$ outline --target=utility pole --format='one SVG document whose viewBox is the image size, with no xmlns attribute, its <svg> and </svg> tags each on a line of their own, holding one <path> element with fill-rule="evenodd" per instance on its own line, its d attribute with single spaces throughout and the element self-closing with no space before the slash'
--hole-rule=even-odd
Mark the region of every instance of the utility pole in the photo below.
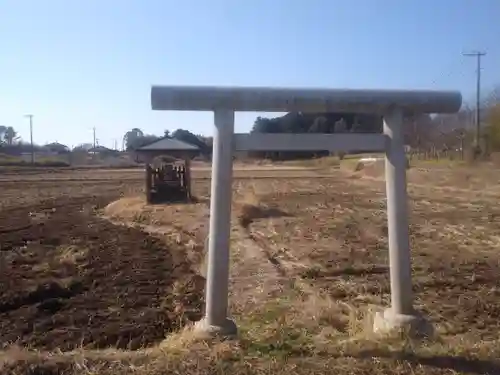
<svg viewBox="0 0 500 375">
<path fill-rule="evenodd" d="M 481 116 L 480 101 L 481 79 L 481 57 L 485 56 L 487 52 L 475 51 L 473 52 L 463 53 L 464 56 L 472 57 L 476 57 L 477 61 L 476 82 L 476 114 L 475 118 L 476 132 L 475 137 L 476 157 L 481 152 L 480 137 L 480 131 Z"/>
<path fill-rule="evenodd" d="M 34 164 L 34 153 L 33 134 L 33 116 L 32 114 L 28 114 L 24 116 L 28 118 L 29 118 L 30 130 L 30 134 L 31 152 L 31 163 Z"/>
<path fill-rule="evenodd" d="M 94 151 L 95 153 L 96 143 L 96 129 L 94 125 L 93 130 L 93 145 Z"/>
</svg>

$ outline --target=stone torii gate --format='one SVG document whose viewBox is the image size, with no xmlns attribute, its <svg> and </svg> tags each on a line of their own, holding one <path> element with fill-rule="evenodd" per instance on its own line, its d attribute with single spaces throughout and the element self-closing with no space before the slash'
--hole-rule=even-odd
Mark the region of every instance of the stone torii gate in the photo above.
<svg viewBox="0 0 500 375">
<path fill-rule="evenodd" d="M 151 92 L 152 110 L 213 111 L 215 128 L 213 146 L 208 263 L 206 287 L 206 310 L 204 318 L 197 324 L 197 328 L 206 332 L 228 335 L 236 334 L 237 328 L 234 322 L 228 318 L 229 249 L 232 185 L 232 154 L 234 150 L 277 151 L 308 151 L 317 150 L 346 151 L 360 149 L 371 151 L 385 151 L 385 170 L 387 205 L 391 298 L 391 306 L 381 314 L 375 316 L 374 331 L 382 331 L 409 326 L 413 327 L 421 324 L 424 320 L 414 309 L 413 304 L 408 224 L 406 180 L 406 163 L 402 127 L 403 115 L 409 113 L 455 113 L 461 108 L 462 98 L 460 92 L 392 90 L 304 89 L 251 87 L 153 86 Z M 379 114 L 383 116 L 383 134 L 234 134 L 234 111 L 297 112 L 346 112 Z"/>
</svg>

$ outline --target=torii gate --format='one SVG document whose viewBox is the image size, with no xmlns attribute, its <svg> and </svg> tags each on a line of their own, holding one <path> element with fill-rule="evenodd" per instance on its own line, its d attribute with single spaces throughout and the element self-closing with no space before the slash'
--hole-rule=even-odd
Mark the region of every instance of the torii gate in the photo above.
<svg viewBox="0 0 500 375">
<path fill-rule="evenodd" d="M 206 310 L 204 318 L 196 324 L 199 330 L 215 334 L 232 335 L 237 333 L 237 326 L 228 317 L 229 248 L 232 187 L 232 154 L 234 150 L 249 151 L 310 151 L 314 150 L 347 151 L 357 149 L 372 151 L 385 151 L 385 170 L 387 205 L 391 298 L 391 307 L 375 316 L 374 331 L 382 331 L 409 326 L 417 326 L 425 320 L 413 308 L 407 205 L 406 176 L 406 161 L 402 129 L 403 113 L 455 113 L 461 108 L 462 98 L 460 92 L 440 91 L 318 89 L 306 89 L 250 87 L 153 86 L 151 92 L 152 110 L 213 111 L 215 128 L 213 146 L 208 263 L 206 287 Z M 383 134 L 234 134 L 234 111 L 297 112 L 334 112 L 373 113 L 383 115 Z"/>
</svg>

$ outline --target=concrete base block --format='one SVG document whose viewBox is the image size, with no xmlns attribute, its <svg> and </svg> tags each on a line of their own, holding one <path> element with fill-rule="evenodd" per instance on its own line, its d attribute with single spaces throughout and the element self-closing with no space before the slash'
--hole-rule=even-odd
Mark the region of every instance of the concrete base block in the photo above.
<svg viewBox="0 0 500 375">
<path fill-rule="evenodd" d="M 237 327 L 234 321 L 230 319 L 226 319 L 222 325 L 212 325 L 208 324 L 206 318 L 203 319 L 195 323 L 194 330 L 199 333 L 205 335 L 212 337 L 233 337 L 237 335 Z"/>
<path fill-rule="evenodd" d="M 416 312 L 410 315 L 400 314 L 396 314 L 390 309 L 384 310 L 386 311 L 376 313 L 374 318 L 373 329 L 375 333 L 383 333 L 404 332 L 413 337 L 431 337 L 434 332 L 432 325 L 421 315 Z"/>
</svg>

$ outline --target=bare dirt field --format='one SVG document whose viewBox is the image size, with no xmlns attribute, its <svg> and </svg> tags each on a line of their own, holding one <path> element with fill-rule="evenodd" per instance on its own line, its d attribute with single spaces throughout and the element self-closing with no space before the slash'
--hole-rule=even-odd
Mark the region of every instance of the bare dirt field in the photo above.
<svg viewBox="0 0 500 375">
<path fill-rule="evenodd" d="M 186 287 L 185 318 L 199 318 L 203 283 L 199 283 L 182 254 L 173 244 L 169 246 L 137 229 L 114 225 L 96 215 L 98 210 L 127 191 L 140 188 L 139 181 L 129 180 L 125 183 L 120 177 L 111 181 L 107 179 L 80 182 L 68 176 L 69 181 L 51 181 L 49 176 L 39 175 L 39 181 L 1 181 L 2 209 L 0 213 L 0 246 L 2 265 L 0 288 L 0 336 L 3 343 L 10 342 L 46 349 L 73 349 L 80 346 L 101 348 L 112 346 L 135 349 L 163 340 L 166 332 L 179 328 L 181 314 L 172 310 L 176 307 L 167 298 L 176 284 L 184 283 Z"/>
<path fill-rule="evenodd" d="M 74 170 L 0 174 L 0 349 L 0 374 L 155 374 L 178 373 L 309 374 L 332 373 L 361 374 L 450 374 L 454 373 L 499 374 L 500 288 L 499 276 L 500 222 L 500 171 L 489 166 L 469 167 L 439 164 L 415 167 L 408 171 L 411 216 L 410 227 L 416 307 L 428 317 L 436 329 L 436 336 L 420 342 L 407 337 L 381 337 L 370 334 L 372 312 L 388 306 L 390 298 L 383 172 L 378 167 L 355 172 L 350 168 L 253 167 L 237 168 L 234 173 L 230 310 L 240 330 L 237 340 L 215 342 L 195 337 L 188 327 L 202 315 L 204 280 L 204 241 L 208 232 L 209 168 L 198 166 L 194 171 L 194 191 L 200 202 L 191 205 L 149 206 L 144 203 L 142 170 Z"/>
</svg>

